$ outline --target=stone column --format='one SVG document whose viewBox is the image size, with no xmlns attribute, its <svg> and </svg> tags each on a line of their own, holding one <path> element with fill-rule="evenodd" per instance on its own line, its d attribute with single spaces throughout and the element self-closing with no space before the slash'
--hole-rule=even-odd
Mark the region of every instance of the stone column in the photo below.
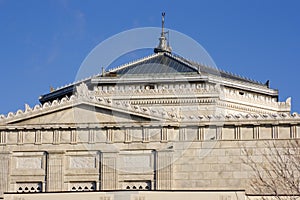
<svg viewBox="0 0 300 200">
<path fill-rule="evenodd" d="M 8 169 L 10 168 L 9 163 L 10 157 L 10 153 L 8 152 L 1 151 L 0 154 L 0 198 L 3 197 L 3 193 L 8 191 L 9 177 L 10 170 Z"/>
<path fill-rule="evenodd" d="M 100 176 L 101 182 L 101 190 L 113 190 L 118 189 L 117 182 L 118 177 L 117 172 L 117 153 L 115 152 L 102 152 L 101 159 L 101 173 L 100 171 L 101 177 Z"/>
<path fill-rule="evenodd" d="M 64 189 L 64 156 L 65 152 L 63 151 L 48 151 L 47 162 L 47 192 L 58 191 L 63 191 Z"/>
<path fill-rule="evenodd" d="M 156 189 L 159 190 L 170 190 L 172 189 L 172 185 L 173 161 L 173 151 L 171 150 L 164 150 L 162 151 L 157 151 L 156 154 Z"/>
</svg>

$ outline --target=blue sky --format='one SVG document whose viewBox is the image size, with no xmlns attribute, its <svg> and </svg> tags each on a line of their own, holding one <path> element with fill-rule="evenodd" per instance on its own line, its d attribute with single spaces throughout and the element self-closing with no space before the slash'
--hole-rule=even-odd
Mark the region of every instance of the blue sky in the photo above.
<svg viewBox="0 0 300 200">
<path fill-rule="evenodd" d="M 0 84 L 1 97 L 0 102 L 0 114 L 25 108 L 23 104 L 27 103 L 32 106 L 36 104 L 40 95 L 48 92 L 50 86 L 57 87 L 73 82 L 81 63 L 91 50 L 102 41 L 113 35 L 129 29 L 141 27 L 160 27 L 161 11 L 166 11 L 166 27 L 183 33 L 191 37 L 202 45 L 209 53 L 219 68 L 263 82 L 270 80 L 271 87 L 279 90 L 280 100 L 284 101 L 287 97 L 292 97 L 292 111 L 300 111 L 299 73 L 300 69 L 300 1 L 294 0 L 240 0 L 162 1 L 155 0 L 147 1 L 135 0 L 129 1 L 63 0 L 28 0 L 24 1 L 12 0 L 0 0 L 0 59 L 1 63 Z"/>
</svg>

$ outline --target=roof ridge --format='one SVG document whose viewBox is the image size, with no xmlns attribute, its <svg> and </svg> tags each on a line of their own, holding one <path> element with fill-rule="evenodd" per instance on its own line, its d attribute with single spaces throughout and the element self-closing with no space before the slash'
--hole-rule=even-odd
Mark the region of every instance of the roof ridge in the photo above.
<svg viewBox="0 0 300 200">
<path fill-rule="evenodd" d="M 130 65 L 136 64 L 140 62 L 143 62 L 150 59 L 160 55 L 162 55 L 162 53 L 155 53 L 151 54 L 147 56 L 140 58 L 137 59 L 118 66 L 109 70 L 108 72 L 112 72 L 123 69 L 124 68 L 125 68 Z"/>
<path fill-rule="evenodd" d="M 236 74 L 232 72 L 223 70 L 223 69 L 204 64 L 205 63 L 200 63 L 196 61 L 191 60 L 187 58 L 185 58 L 181 56 L 176 54 L 177 55 L 172 55 L 173 57 L 181 59 L 186 60 L 192 64 L 194 64 L 211 69 L 216 70 L 223 73 L 233 76 L 236 78 L 243 79 L 253 83 L 256 84 L 265 85 L 260 81 L 258 81 L 248 77 L 246 77 L 242 75 Z M 200 70 L 201 72 L 201 69 Z"/>
<path fill-rule="evenodd" d="M 112 71 L 121 69 L 131 64 L 136 64 L 134 63 L 142 62 L 158 55 L 160 53 L 154 53 L 147 56 L 140 58 L 137 59 L 126 63 L 118 66 L 109 70 L 108 72 L 112 72 Z M 81 83 L 90 79 L 94 77 L 98 76 L 102 74 L 101 72 L 100 72 L 93 75 L 88 76 L 87 78 L 83 78 L 79 80 L 69 83 L 66 84 L 62 86 L 57 87 L 54 91 L 56 90 L 60 90 L 68 87 L 74 85 Z"/>
<path fill-rule="evenodd" d="M 222 72 L 228 74 L 237 78 L 243 79 L 253 83 L 263 85 L 263 83 L 257 80 L 255 80 L 251 78 L 247 77 L 243 75 L 241 75 L 234 73 L 226 71 L 222 69 L 219 69 L 221 73 Z"/>
<path fill-rule="evenodd" d="M 175 59 L 177 61 L 181 62 L 186 65 L 197 71 L 198 71 L 200 70 L 196 67 L 185 61 L 186 60 L 182 57 L 176 55 L 178 54 L 173 54 L 166 52 L 164 54 L 169 57 Z"/>
</svg>

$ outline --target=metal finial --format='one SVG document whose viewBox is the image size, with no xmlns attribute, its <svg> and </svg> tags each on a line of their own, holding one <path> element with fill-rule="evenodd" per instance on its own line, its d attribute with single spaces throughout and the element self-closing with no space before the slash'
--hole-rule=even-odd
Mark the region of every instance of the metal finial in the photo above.
<svg viewBox="0 0 300 200">
<path fill-rule="evenodd" d="M 167 52 L 171 53 L 172 50 L 167 41 L 167 39 L 165 35 L 166 33 L 168 34 L 169 34 L 168 30 L 167 32 L 164 31 L 165 13 L 166 12 L 162 12 L 162 28 L 161 35 L 159 39 L 159 45 L 154 50 L 155 53 L 162 52 Z"/>
<path fill-rule="evenodd" d="M 101 74 L 103 78 L 105 75 L 105 70 L 103 66 L 102 68 L 102 74 Z"/>
<path fill-rule="evenodd" d="M 164 26 L 165 16 L 165 12 L 162 12 L 162 33 L 161 33 L 163 37 L 164 33 Z"/>
</svg>

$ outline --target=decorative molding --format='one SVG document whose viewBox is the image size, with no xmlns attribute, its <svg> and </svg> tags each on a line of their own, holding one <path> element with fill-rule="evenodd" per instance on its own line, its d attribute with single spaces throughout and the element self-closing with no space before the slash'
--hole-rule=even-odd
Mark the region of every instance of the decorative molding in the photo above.
<svg viewBox="0 0 300 200">
<path fill-rule="evenodd" d="M 168 128 L 167 127 L 163 127 L 161 130 L 161 142 L 168 142 Z"/>
<path fill-rule="evenodd" d="M 127 143 L 131 143 L 132 141 L 132 137 L 131 130 L 128 128 L 127 127 L 124 131 L 124 142 Z"/>
<path fill-rule="evenodd" d="M 179 139 L 178 137 L 179 141 L 185 141 L 186 139 L 186 128 L 184 127 L 180 127 L 179 130 Z"/>
<path fill-rule="evenodd" d="M 122 189 L 125 190 L 151 190 L 151 181 L 145 181 L 143 180 L 139 181 L 133 180 L 135 181 L 129 180 L 131 181 L 124 181 L 122 184 Z"/>
<path fill-rule="evenodd" d="M 22 145 L 24 142 L 24 132 L 21 130 L 19 130 L 17 134 L 17 143 L 18 145 Z"/>
<path fill-rule="evenodd" d="M 73 144 L 77 144 L 78 139 L 77 136 L 77 130 L 75 129 L 71 129 L 70 139 L 70 143 Z"/>
<path fill-rule="evenodd" d="M 142 132 L 142 142 L 146 143 L 144 142 L 150 142 L 150 137 L 149 128 L 143 127 Z"/>
<path fill-rule="evenodd" d="M 156 119 L 164 120 L 166 119 L 172 121 L 192 121 L 199 120 L 199 116 L 179 116 L 173 112 L 167 112 L 162 109 L 156 108 L 151 108 L 151 109 L 137 105 L 131 105 L 127 102 L 113 100 L 108 97 L 107 98 L 99 96 L 100 97 L 95 96 L 94 91 L 86 91 L 86 86 L 83 85 L 79 87 L 80 92 L 74 95 L 69 98 L 65 97 L 60 100 L 55 100 L 52 102 L 47 102 L 42 105 L 37 105 L 30 109 L 27 105 L 25 112 L 20 110 L 15 113 L 10 112 L 7 116 L 1 115 L 0 118 L 0 123 L 6 123 L 13 122 L 19 120 L 28 118 L 49 112 L 53 112 L 53 110 L 65 108 L 63 107 L 68 106 L 72 106 L 77 103 L 84 102 L 92 103 L 96 105 L 100 105 L 114 109 L 120 110 L 128 113 L 136 113 L 134 114 L 145 116 Z M 215 102 L 215 98 L 209 99 L 201 98 L 197 100 L 194 99 L 182 100 L 188 103 L 200 103 L 198 102 L 207 103 L 216 103 L 216 105 L 221 106 L 227 108 L 235 109 L 252 113 L 257 112 L 260 114 L 240 114 L 238 120 L 272 120 L 272 119 L 279 120 L 295 120 L 300 121 L 300 117 L 298 113 L 289 114 L 285 113 L 276 113 L 277 108 L 268 111 L 264 107 L 258 108 L 252 108 L 248 106 L 234 105 L 232 103 L 228 103 L 220 101 Z M 169 100 L 165 100 L 165 103 L 176 103 L 177 99 Z M 222 117 L 223 119 L 231 121 L 227 118 L 228 115 Z M 152 103 L 145 100 L 140 100 L 144 103 Z M 205 121 L 203 119 L 207 118 L 207 116 L 203 116 L 201 121 Z M 164 103 L 164 101 L 160 100 L 160 103 Z M 217 118 L 216 114 L 213 118 Z M 264 112 L 270 112 L 266 114 Z"/>
<path fill-rule="evenodd" d="M 260 135 L 259 137 L 260 133 L 260 127 L 257 125 L 256 124 L 253 128 L 253 139 L 259 139 Z"/>
<path fill-rule="evenodd" d="M 69 191 L 95 191 L 96 189 L 96 183 L 94 182 L 70 182 L 69 185 Z"/>
<path fill-rule="evenodd" d="M 203 141 L 204 139 L 204 127 L 202 126 L 200 127 L 198 127 L 197 136 L 197 140 L 199 141 Z"/>
<path fill-rule="evenodd" d="M 31 182 L 24 182 L 20 183 L 16 183 L 16 192 L 19 193 L 33 193 L 42 192 L 42 183 L 40 182 L 33 183 Z"/>
<path fill-rule="evenodd" d="M 216 138 L 217 140 L 221 140 L 222 138 L 222 131 L 223 127 L 221 126 L 216 126 Z"/>
<path fill-rule="evenodd" d="M 38 145 L 42 144 L 42 139 L 41 130 L 35 130 L 35 144 Z"/>
<path fill-rule="evenodd" d="M 114 130 L 109 128 L 107 129 L 106 130 L 106 142 L 109 143 L 113 143 L 114 141 Z"/>
<path fill-rule="evenodd" d="M 239 126 L 235 126 L 234 131 L 234 139 L 236 140 L 240 140 L 241 138 L 241 127 Z"/>
<path fill-rule="evenodd" d="M 59 129 L 54 129 L 53 132 L 53 144 L 58 145 L 60 144 L 61 134 L 61 130 Z"/>
<path fill-rule="evenodd" d="M 93 144 L 97 141 L 95 140 L 96 138 L 96 134 L 94 129 L 89 129 L 88 135 L 89 133 L 88 138 L 88 143 Z"/>
<path fill-rule="evenodd" d="M 291 125 L 290 130 L 290 138 L 297 138 L 297 126 L 293 125 Z"/>
<path fill-rule="evenodd" d="M 5 131 L 0 131 L 0 145 L 5 145 L 7 142 L 7 132 Z"/>
<path fill-rule="evenodd" d="M 279 129 L 278 125 L 272 125 L 272 139 L 278 139 L 278 131 L 279 133 L 278 129 Z"/>
</svg>

